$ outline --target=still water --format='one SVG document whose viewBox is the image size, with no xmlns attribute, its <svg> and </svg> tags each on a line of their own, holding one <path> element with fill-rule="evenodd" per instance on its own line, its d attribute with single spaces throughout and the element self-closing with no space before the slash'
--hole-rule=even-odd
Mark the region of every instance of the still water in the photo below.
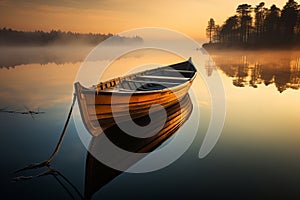
<svg viewBox="0 0 300 200">
<path fill-rule="evenodd" d="M 192 86 L 197 98 L 193 102 L 194 110 L 199 109 L 201 116 L 197 135 L 189 149 L 177 160 L 167 167 L 157 171 L 139 174 L 121 173 L 96 192 L 92 199 L 192 199 L 196 198 L 213 199 L 300 199 L 300 135 L 299 117 L 300 111 L 300 67 L 299 63 L 300 52 L 290 51 L 279 52 L 269 51 L 245 52 L 210 53 L 210 56 L 203 57 L 203 64 L 196 66 L 207 72 L 202 76 L 213 77 L 218 73 L 221 75 L 225 90 L 227 107 L 224 128 L 216 145 L 207 157 L 200 159 L 198 155 L 211 115 L 211 106 L 209 92 L 200 75 Z M 13 171 L 27 164 L 46 159 L 54 149 L 67 116 L 72 99 L 74 79 L 83 61 L 60 54 L 59 56 L 34 58 L 31 63 L 29 59 L 6 58 L 5 63 L 1 63 L 0 78 L 2 83 L 0 87 L 1 163 L 0 174 L 1 199 L 65 199 L 80 198 L 74 189 L 67 184 L 68 192 L 51 174 L 25 181 L 13 182 Z M 85 186 L 87 151 L 81 141 L 72 119 L 60 150 L 51 165 L 62 174 L 83 194 Z M 132 66 L 139 66 L 145 63 L 156 63 L 167 64 L 183 61 L 180 57 L 164 52 L 156 52 L 149 50 L 142 52 L 134 52 L 115 61 L 112 68 L 103 75 L 103 79 L 130 72 Z M 35 175 L 44 171 L 45 169 L 27 171 L 24 175 Z M 36 115 L 20 114 L 29 110 L 44 112 Z M 188 135 L 193 127 L 182 127 L 179 131 L 184 131 Z M 92 61 L 98 66 L 108 61 Z M 193 59 L 201 52 L 194 50 Z M 77 52 L 89 52 L 85 49 Z M 10 113 L 2 110 L 16 111 Z"/>
</svg>

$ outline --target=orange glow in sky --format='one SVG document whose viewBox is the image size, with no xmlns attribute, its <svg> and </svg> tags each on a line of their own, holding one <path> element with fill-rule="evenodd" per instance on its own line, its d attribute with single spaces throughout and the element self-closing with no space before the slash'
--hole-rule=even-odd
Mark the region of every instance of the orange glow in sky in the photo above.
<svg viewBox="0 0 300 200">
<path fill-rule="evenodd" d="M 181 32 L 199 40 L 205 39 L 205 30 L 209 18 L 214 18 L 217 24 L 221 24 L 225 21 L 227 17 L 232 16 L 238 4 L 247 3 L 253 6 L 259 4 L 262 0 L 229 0 L 225 1 L 217 0 L 188 0 L 184 1 L 172 0 L 157 0 L 147 1 L 129 0 L 125 1 L 121 0 L 88 0 L 84 1 L 74 0 L 54 0 L 50 1 L 38 0 L 25 1 L 19 0 L 0 0 L 0 27 L 7 27 L 19 30 L 43 30 L 48 31 L 52 29 L 66 31 L 72 31 L 85 33 L 89 32 L 112 33 L 118 33 L 129 29 L 153 26 L 158 27 L 163 27 L 175 30 Z M 270 7 L 273 3 L 282 8 L 288 0 L 265 0 L 266 7 Z"/>
</svg>

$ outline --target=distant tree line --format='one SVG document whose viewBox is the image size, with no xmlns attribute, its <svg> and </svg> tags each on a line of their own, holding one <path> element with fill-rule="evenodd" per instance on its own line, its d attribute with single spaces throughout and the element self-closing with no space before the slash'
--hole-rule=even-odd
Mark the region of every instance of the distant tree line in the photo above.
<svg viewBox="0 0 300 200">
<path fill-rule="evenodd" d="M 270 8 L 266 8 L 264 1 L 253 7 L 251 5 L 245 4 L 239 5 L 236 10 L 236 14 L 228 18 L 222 26 L 215 24 L 213 17 L 208 21 L 208 25 L 206 29 L 207 36 L 209 39 L 209 43 L 205 46 L 226 47 L 281 47 L 300 46 L 300 6 L 295 0 L 288 0 L 283 9 L 279 9 L 276 5 L 272 5 Z"/>
<path fill-rule="evenodd" d="M 86 34 L 73 32 L 64 32 L 60 30 L 51 30 L 50 32 L 38 31 L 29 32 L 13 30 L 9 28 L 2 28 L 0 31 L 0 45 L 5 46 L 7 45 L 12 46 L 18 46 L 22 45 L 31 46 L 38 46 L 53 45 L 57 44 L 61 45 L 74 44 L 85 44 L 96 45 L 105 40 L 113 36 L 113 38 L 110 42 L 114 44 L 133 43 L 139 43 L 144 42 L 142 38 L 137 36 L 132 38 L 115 35 L 111 34 L 89 33 Z"/>
</svg>

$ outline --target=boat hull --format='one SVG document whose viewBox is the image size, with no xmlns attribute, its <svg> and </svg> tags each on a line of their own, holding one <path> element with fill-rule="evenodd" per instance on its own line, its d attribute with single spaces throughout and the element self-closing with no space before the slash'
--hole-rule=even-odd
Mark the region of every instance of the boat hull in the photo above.
<svg viewBox="0 0 300 200">
<path fill-rule="evenodd" d="M 187 93 L 192 83 L 193 82 L 189 82 L 174 90 L 168 90 L 161 92 L 155 92 L 145 95 L 138 93 L 127 94 L 129 93 L 122 94 L 104 93 L 93 94 L 89 92 L 84 92 L 85 88 L 78 83 L 75 84 L 75 89 L 77 94 L 81 94 L 78 100 L 82 118 L 84 123 L 86 127 L 92 135 L 96 136 L 101 132 L 112 126 L 116 121 L 121 122 L 130 120 L 149 115 L 150 107 L 153 112 L 158 111 L 161 107 L 168 107 L 182 100 L 182 99 Z"/>
</svg>

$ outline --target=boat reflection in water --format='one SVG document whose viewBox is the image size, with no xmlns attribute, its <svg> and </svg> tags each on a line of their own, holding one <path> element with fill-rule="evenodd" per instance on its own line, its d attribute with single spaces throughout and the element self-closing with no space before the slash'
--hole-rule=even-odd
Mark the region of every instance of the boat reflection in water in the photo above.
<svg viewBox="0 0 300 200">
<path fill-rule="evenodd" d="M 153 114 L 151 122 L 151 126 L 146 126 L 150 121 L 149 116 L 146 116 L 134 119 L 135 123 L 145 127 L 147 133 L 149 133 L 153 136 L 146 138 L 139 138 L 131 136 L 122 131 L 118 125 L 114 125 L 107 129 L 101 134 L 92 138 L 86 160 L 85 187 L 84 195 L 85 199 L 91 199 L 94 194 L 117 176 L 123 172 L 115 169 L 114 169 L 102 163 L 95 158 L 97 154 L 107 151 L 107 142 L 112 143 L 127 151 L 137 153 L 145 153 L 153 151 L 169 138 L 188 120 L 193 108 L 189 94 L 186 94 L 180 101 L 168 107 L 162 108 L 166 110 L 167 118 L 163 127 L 158 130 L 158 126 L 154 126 L 163 120 L 161 116 Z M 118 160 L 113 154 L 112 152 L 113 162 L 125 169 L 128 168 L 145 156 L 142 156 L 138 159 L 129 157 Z"/>
</svg>

